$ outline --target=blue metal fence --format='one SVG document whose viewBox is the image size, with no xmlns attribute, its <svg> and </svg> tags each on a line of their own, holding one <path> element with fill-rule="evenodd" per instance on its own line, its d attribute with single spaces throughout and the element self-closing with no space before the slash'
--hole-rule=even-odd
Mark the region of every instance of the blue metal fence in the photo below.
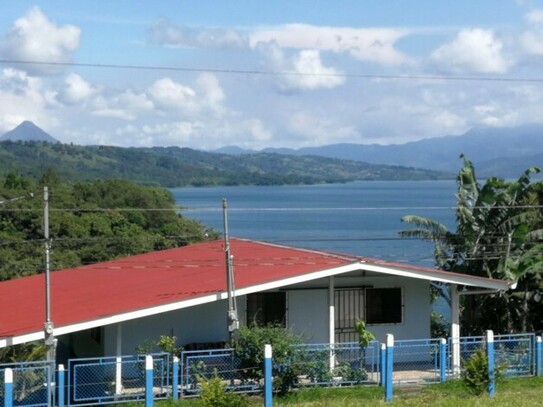
<svg viewBox="0 0 543 407">
<path fill-rule="evenodd" d="M 413 340 L 398 340 L 394 342 L 393 382 L 397 385 L 414 384 L 422 384 L 435 383 L 440 381 L 440 376 L 441 366 L 440 366 L 442 347 L 440 347 L 440 339 L 415 339 Z"/>
<path fill-rule="evenodd" d="M 535 343 L 536 339 L 535 334 L 517 334 L 513 335 L 495 335 L 494 340 L 495 364 L 506 376 L 526 376 L 534 374 L 535 370 Z"/>
<path fill-rule="evenodd" d="M 125 401 L 142 400 L 145 396 L 145 355 L 131 355 L 130 356 L 91 358 L 69 359 L 68 364 L 67 387 L 68 391 L 66 399 L 68 405 L 84 404 L 89 405 L 94 404 L 117 403 Z M 165 353 L 153 354 L 153 392 L 157 399 L 166 398 L 171 390 L 169 369 L 170 365 L 169 354 Z"/>
<path fill-rule="evenodd" d="M 379 341 L 372 341 L 367 348 L 362 348 L 355 342 L 328 344 L 311 344 L 297 345 L 293 361 L 296 365 L 294 370 L 298 376 L 296 387 L 326 385 L 350 385 L 360 383 L 377 383 L 380 368 L 379 349 Z"/>
<path fill-rule="evenodd" d="M 233 349 L 184 351 L 181 356 L 179 374 L 172 374 L 170 357 L 167 353 L 153 354 L 153 375 L 145 379 L 145 359 L 144 355 L 132 356 L 74 359 L 69 360 L 65 374 L 66 386 L 59 385 L 57 400 L 66 400 L 67 405 L 92 405 L 145 400 L 145 396 L 161 399 L 177 395 L 179 390 L 182 397 L 196 397 L 201 392 L 201 380 L 219 377 L 227 389 L 238 392 L 261 392 L 263 388 L 263 366 L 242 366 Z M 527 376 L 541 374 L 542 356 L 541 343 L 537 341 L 535 334 L 518 334 L 514 335 L 494 335 L 492 345 L 487 348 L 484 336 L 458 338 L 458 351 L 460 363 L 457 372 L 452 365 L 452 341 L 441 343 L 440 339 L 400 340 L 392 342 L 394 351 L 391 368 L 386 373 L 387 378 L 391 378 L 394 385 L 435 383 L 459 373 L 468 359 L 478 350 L 486 351 L 493 349 L 492 356 L 499 371 L 508 376 Z M 285 370 L 294 375 L 292 387 L 319 386 L 343 386 L 361 383 L 372 384 L 383 384 L 383 369 L 379 343 L 375 341 L 365 348 L 360 348 L 357 343 L 317 344 L 296 345 L 290 358 L 282 366 L 274 365 L 274 374 L 279 375 Z M 5 401 L 13 400 L 13 406 L 47 406 L 51 391 L 56 383 L 48 384 L 50 363 L 45 361 L 26 363 L 0 364 L 0 381 L 4 379 L 5 368 L 11 368 L 13 378 Z M 0 407 L 4 404 L 4 386 L 0 386 Z"/>
<path fill-rule="evenodd" d="M 39 361 L 37 362 L 32 362 L 10 363 L 0 364 L 0 379 L 2 384 L 0 392 L 0 406 L 4 406 L 4 373 L 6 368 L 11 368 L 13 372 L 13 406 L 47 406 L 49 397 L 53 387 L 48 386 L 49 371 L 51 364 L 46 361 Z"/>
<path fill-rule="evenodd" d="M 211 350 L 204 350 L 186 351 L 182 352 L 180 361 L 181 379 L 181 390 L 183 395 L 188 397 L 197 396 L 201 389 L 200 382 L 203 380 L 219 377 L 228 389 L 238 392 L 257 392 L 262 390 L 262 383 L 248 379 L 254 375 L 250 375 L 249 369 L 262 369 L 262 366 L 258 366 L 240 369 L 240 360 L 236 356 L 233 349 L 213 349 Z"/>
</svg>

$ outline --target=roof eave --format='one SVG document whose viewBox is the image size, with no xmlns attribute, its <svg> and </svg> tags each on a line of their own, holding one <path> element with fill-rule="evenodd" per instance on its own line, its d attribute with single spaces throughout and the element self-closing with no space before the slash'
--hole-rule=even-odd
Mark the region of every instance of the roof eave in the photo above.
<svg viewBox="0 0 543 407">
<path fill-rule="evenodd" d="M 418 279 L 437 282 L 489 289 L 493 290 L 504 291 L 516 288 L 516 282 L 505 280 L 490 279 L 464 274 L 455 273 L 432 270 L 414 269 L 384 266 L 365 262 L 361 262 L 361 266 L 363 270 L 385 274 Z"/>
</svg>

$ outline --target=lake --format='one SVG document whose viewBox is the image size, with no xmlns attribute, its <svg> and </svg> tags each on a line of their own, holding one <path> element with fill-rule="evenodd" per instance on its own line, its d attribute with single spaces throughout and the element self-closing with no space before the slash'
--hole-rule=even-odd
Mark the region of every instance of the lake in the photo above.
<svg viewBox="0 0 543 407">
<path fill-rule="evenodd" d="M 360 181 L 351 183 L 298 186 L 187 187 L 171 189 L 177 203 L 185 208 L 181 213 L 185 216 L 196 219 L 218 231 L 223 232 L 222 198 L 226 198 L 228 203 L 229 235 L 235 237 L 240 237 L 300 247 L 333 251 L 433 267 L 433 244 L 415 239 L 400 239 L 397 233 L 411 226 L 400 221 L 401 217 L 408 214 L 424 215 L 444 223 L 452 229 L 456 223 L 454 210 L 456 187 L 455 181 Z"/>
</svg>

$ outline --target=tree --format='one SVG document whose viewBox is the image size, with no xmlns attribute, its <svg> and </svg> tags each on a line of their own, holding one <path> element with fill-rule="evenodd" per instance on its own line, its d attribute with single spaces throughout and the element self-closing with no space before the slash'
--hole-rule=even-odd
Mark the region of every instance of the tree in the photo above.
<svg viewBox="0 0 543 407">
<path fill-rule="evenodd" d="M 73 267 L 151 251 L 177 247 L 204 240 L 209 236 L 216 238 L 217 234 L 198 222 L 184 217 L 177 213 L 173 195 L 167 189 L 144 186 L 121 180 L 111 180 L 72 184 L 53 177 L 53 171 L 47 171 L 42 180 L 55 182 L 49 189 L 50 215 L 50 235 L 52 239 L 51 270 Z M 0 200 L 10 201 L 0 208 L 0 281 L 38 273 L 44 269 L 43 241 L 43 203 L 40 192 L 42 185 L 10 172 L 0 184 Z M 16 197 L 29 196 L 32 191 L 34 198 L 11 200 Z"/>
<path fill-rule="evenodd" d="M 457 177 L 456 231 L 450 232 L 445 225 L 426 217 L 410 215 L 402 217 L 402 221 L 414 224 L 415 228 L 400 232 L 401 237 L 416 237 L 435 242 L 434 254 L 437 267 L 444 270 L 498 279 L 518 280 L 517 290 L 512 292 L 502 292 L 491 295 L 463 297 L 463 325 L 469 334 L 488 328 L 501 332 L 523 331 L 543 328 L 540 311 L 543 294 L 541 279 L 543 275 L 542 236 L 542 213 L 539 207 L 543 195 L 541 182 L 531 183 L 530 175 L 541 171 L 537 168 L 528 168 L 517 181 L 506 181 L 496 177 L 489 178 L 482 186 L 478 183 L 473 164 L 463 156 L 464 165 Z"/>
</svg>

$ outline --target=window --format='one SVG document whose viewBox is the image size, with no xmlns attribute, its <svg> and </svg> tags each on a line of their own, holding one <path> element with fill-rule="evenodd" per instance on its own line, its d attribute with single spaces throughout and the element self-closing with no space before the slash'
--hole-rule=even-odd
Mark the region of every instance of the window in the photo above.
<svg viewBox="0 0 543 407">
<path fill-rule="evenodd" d="M 393 324 L 402 323 L 402 310 L 403 306 L 402 301 L 402 288 L 368 288 L 366 291 L 366 322 L 369 324 Z"/>
<path fill-rule="evenodd" d="M 247 295 L 247 321 L 248 325 L 255 323 L 260 326 L 271 324 L 285 326 L 286 312 L 286 292 L 269 292 L 267 293 L 257 293 Z"/>
</svg>

